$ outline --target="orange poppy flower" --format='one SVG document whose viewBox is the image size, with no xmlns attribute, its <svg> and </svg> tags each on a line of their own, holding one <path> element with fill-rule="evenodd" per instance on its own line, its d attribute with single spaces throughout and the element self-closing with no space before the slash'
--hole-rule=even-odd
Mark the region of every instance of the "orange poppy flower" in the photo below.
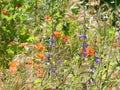
<svg viewBox="0 0 120 90">
<path fill-rule="evenodd" d="M 34 70 L 34 74 L 38 76 L 42 76 L 44 73 L 44 69 L 40 69 L 40 71 L 36 70 Z"/>
<path fill-rule="evenodd" d="M 112 86 L 110 84 L 108 87 L 108 90 L 112 90 Z"/>
<path fill-rule="evenodd" d="M 83 47 L 80 47 L 80 51 L 83 51 Z"/>
<path fill-rule="evenodd" d="M 39 50 L 43 50 L 44 47 L 42 47 L 44 46 L 38 43 L 36 45 L 35 43 L 35 48 Z"/>
<path fill-rule="evenodd" d="M 40 70 L 39 74 L 42 75 L 44 74 L 44 69 L 40 69 Z"/>
<path fill-rule="evenodd" d="M 40 67 L 40 64 L 36 64 L 35 62 L 34 67 L 36 68 Z"/>
<path fill-rule="evenodd" d="M 10 68 L 12 67 L 10 67 L 7 71 L 7 73 L 11 74 L 15 74 L 17 72 L 17 68 L 15 67 Z"/>
<path fill-rule="evenodd" d="M 57 37 L 61 36 L 60 32 L 56 31 L 55 30 L 54 35 Z"/>
<path fill-rule="evenodd" d="M 20 45 L 22 47 L 27 46 L 28 43 L 20 43 L 19 47 Z"/>
<path fill-rule="evenodd" d="M 32 60 L 28 60 L 28 64 L 31 65 L 35 64 L 34 63 L 34 61 Z"/>
<path fill-rule="evenodd" d="M 40 59 L 44 58 L 44 54 L 42 54 L 36 53 L 35 56 Z"/>
<path fill-rule="evenodd" d="M 34 70 L 34 74 L 38 76 L 39 75 L 39 71 L 38 70 Z"/>
<path fill-rule="evenodd" d="M 118 47 L 120 45 L 116 42 L 114 43 L 113 44 L 114 47 Z"/>
<path fill-rule="evenodd" d="M 1 13 L 5 15 L 8 15 L 8 11 L 6 10 L 1 10 Z"/>
<path fill-rule="evenodd" d="M 11 67 L 16 67 L 17 66 L 19 61 L 17 59 L 16 61 L 12 61 L 7 64 Z"/>
<path fill-rule="evenodd" d="M 47 20 L 51 18 L 50 17 L 47 13 L 45 16 L 46 21 Z"/>
<path fill-rule="evenodd" d="M 62 39 L 63 40 L 67 41 L 68 40 L 68 36 L 63 36 Z"/>
<path fill-rule="evenodd" d="M 89 46 L 88 46 L 86 50 L 86 54 L 93 55 L 94 54 L 94 50 L 93 47 Z"/>
</svg>

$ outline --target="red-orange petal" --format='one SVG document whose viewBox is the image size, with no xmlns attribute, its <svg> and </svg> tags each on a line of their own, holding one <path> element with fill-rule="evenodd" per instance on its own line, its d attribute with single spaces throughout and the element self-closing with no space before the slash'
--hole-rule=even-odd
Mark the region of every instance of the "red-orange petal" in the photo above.
<svg viewBox="0 0 120 90">
<path fill-rule="evenodd" d="M 38 43 L 36 43 L 35 46 L 35 48 L 39 50 L 43 50 L 44 46 Z"/>
<path fill-rule="evenodd" d="M 35 56 L 40 59 L 44 58 L 44 54 L 42 54 L 36 53 Z"/>
</svg>

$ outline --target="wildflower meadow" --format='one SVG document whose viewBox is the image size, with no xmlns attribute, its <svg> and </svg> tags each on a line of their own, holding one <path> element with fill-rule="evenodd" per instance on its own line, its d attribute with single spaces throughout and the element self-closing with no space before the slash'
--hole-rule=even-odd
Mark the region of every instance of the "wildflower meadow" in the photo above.
<svg viewBox="0 0 120 90">
<path fill-rule="evenodd" d="M 120 90 L 120 0 L 0 0 L 0 90 Z"/>
</svg>

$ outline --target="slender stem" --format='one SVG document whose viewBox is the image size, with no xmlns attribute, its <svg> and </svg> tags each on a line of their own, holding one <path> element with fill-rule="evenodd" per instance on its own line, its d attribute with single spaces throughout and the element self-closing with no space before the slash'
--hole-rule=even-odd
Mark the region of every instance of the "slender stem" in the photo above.
<svg viewBox="0 0 120 90">
<path fill-rule="evenodd" d="M 13 16 L 15 14 L 16 8 L 15 0 L 14 1 L 14 9 Z"/>
<path fill-rule="evenodd" d="M 38 5 L 37 7 L 38 0 L 36 0 L 35 3 L 35 27 L 37 23 L 37 11 Z"/>
<path fill-rule="evenodd" d="M 2 6 L 2 2 L 0 2 L 0 17 L 1 19 L 1 14 Z"/>
<path fill-rule="evenodd" d="M 83 27 L 84 31 L 83 34 L 86 34 L 86 12 L 85 14 L 86 9 L 85 0 L 84 1 L 84 23 Z M 84 38 L 83 45 L 83 52 L 84 54 L 85 45 L 84 44 L 86 41 L 84 37 L 83 40 Z M 84 57 L 83 60 L 85 59 Z"/>
</svg>

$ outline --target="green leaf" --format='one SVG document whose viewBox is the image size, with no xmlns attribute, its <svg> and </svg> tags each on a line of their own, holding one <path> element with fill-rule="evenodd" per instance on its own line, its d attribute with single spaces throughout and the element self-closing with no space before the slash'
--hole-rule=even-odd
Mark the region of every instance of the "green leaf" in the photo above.
<svg viewBox="0 0 120 90">
<path fill-rule="evenodd" d="M 109 29 L 109 34 L 114 34 L 115 31 L 113 29 Z"/>
<path fill-rule="evenodd" d="M 78 12 L 79 7 L 78 7 L 74 5 L 73 4 L 70 8 L 71 11 L 75 14 L 79 13 Z"/>
<path fill-rule="evenodd" d="M 30 36 L 27 40 L 27 41 L 31 41 L 30 42 L 34 40 L 34 36 Z"/>
<path fill-rule="evenodd" d="M 64 63 L 67 63 L 67 60 L 64 60 Z"/>
<path fill-rule="evenodd" d="M 8 31 L 4 25 L 2 28 L 2 30 L 6 32 L 10 32 L 9 29 Z"/>
<path fill-rule="evenodd" d="M 14 54 L 14 51 L 12 49 L 8 48 L 6 51 L 8 52 L 6 53 L 13 54 Z"/>
<path fill-rule="evenodd" d="M 62 30 L 63 30 L 65 35 L 69 35 L 69 33 L 70 23 L 66 21 L 63 23 Z"/>
<path fill-rule="evenodd" d="M 80 58 L 80 56 L 78 55 L 74 57 L 74 62 L 77 63 L 79 62 Z"/>
<path fill-rule="evenodd" d="M 26 28 L 24 26 L 20 31 L 21 35 L 25 35 L 26 32 Z"/>
<path fill-rule="evenodd" d="M 5 15 L 2 15 L 2 17 L 8 21 L 13 20 L 11 19 L 15 19 L 18 14 L 16 12 L 16 14 L 9 16 L 9 17 Z"/>
<path fill-rule="evenodd" d="M 34 79 L 34 84 L 37 84 L 41 82 L 41 79 L 36 79 L 35 81 Z"/>
</svg>

